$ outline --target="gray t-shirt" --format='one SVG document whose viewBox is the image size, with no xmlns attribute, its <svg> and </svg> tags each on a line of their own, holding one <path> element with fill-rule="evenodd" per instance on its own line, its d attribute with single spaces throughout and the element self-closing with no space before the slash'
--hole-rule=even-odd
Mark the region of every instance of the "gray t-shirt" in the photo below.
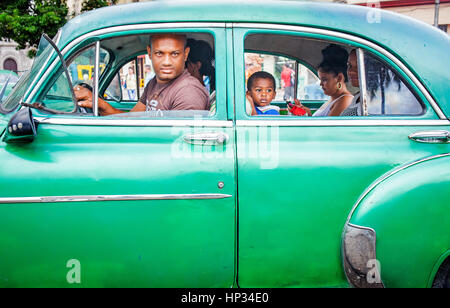
<svg viewBox="0 0 450 308">
<path fill-rule="evenodd" d="M 155 77 L 150 81 L 145 88 L 143 94 L 138 101 L 146 105 L 148 111 L 153 110 L 208 110 L 209 106 L 209 95 L 203 85 L 185 69 L 183 73 L 175 79 L 166 84 L 158 84 Z M 154 95 L 158 93 L 160 94 L 155 100 Z"/>
</svg>

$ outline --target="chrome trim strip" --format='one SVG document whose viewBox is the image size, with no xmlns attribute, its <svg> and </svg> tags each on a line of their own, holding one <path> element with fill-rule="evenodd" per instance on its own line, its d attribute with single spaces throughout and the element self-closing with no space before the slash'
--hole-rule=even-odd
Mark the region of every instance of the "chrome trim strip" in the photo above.
<svg viewBox="0 0 450 308">
<path fill-rule="evenodd" d="M 160 127 L 163 126 L 170 126 L 181 127 L 185 126 L 190 127 L 233 127 L 233 121 L 217 120 L 171 120 L 149 119 L 115 119 L 98 117 L 94 118 L 64 118 L 50 117 L 50 118 L 38 116 L 32 117 L 40 124 L 67 125 L 101 126 L 131 126 L 135 127 L 156 126 Z"/>
<path fill-rule="evenodd" d="M 48 203 L 71 202 L 82 202 L 105 201 L 129 201 L 152 200 L 187 200 L 220 199 L 233 197 L 232 195 L 224 194 L 216 194 L 210 193 L 208 194 L 155 194 L 133 195 L 94 195 L 62 196 L 52 196 L 30 197 L 22 197 L 0 198 L 0 204 L 34 203 Z"/>
<path fill-rule="evenodd" d="M 236 120 L 236 126 L 239 127 L 272 126 L 287 127 L 300 126 L 304 127 L 327 126 L 445 126 L 450 125 L 450 120 L 415 120 L 401 119 L 397 120 L 365 119 L 362 117 L 356 117 L 353 119 L 315 119 L 311 117 L 299 120 L 291 120 L 287 119 L 283 120 Z"/>
<path fill-rule="evenodd" d="M 355 42 L 369 47 L 379 52 L 384 55 L 396 64 L 413 82 L 419 89 L 426 98 L 440 119 L 446 119 L 445 115 L 430 94 L 422 84 L 406 66 L 389 52 L 377 45 L 369 41 L 349 34 L 342 33 L 331 30 L 327 30 L 300 26 L 294 26 L 275 24 L 249 23 L 233 23 L 233 28 L 251 28 L 256 29 L 279 30 L 291 31 L 325 35 L 332 36 Z"/>
<path fill-rule="evenodd" d="M 99 69 L 100 61 L 100 41 L 95 42 L 95 62 L 94 77 L 93 98 L 94 98 L 93 103 L 93 108 L 92 108 L 94 116 L 97 117 L 99 116 L 98 106 L 99 98 L 99 88 L 98 90 L 99 84 L 99 77 L 100 67 Z"/>
<path fill-rule="evenodd" d="M 364 116 L 368 116 L 367 101 L 367 87 L 365 69 L 365 57 L 363 49 L 359 48 L 357 50 L 357 60 L 358 70 L 360 91 L 361 95 L 362 109 L 362 115 Z"/>
<path fill-rule="evenodd" d="M 405 165 L 391 171 L 387 173 L 370 185 L 358 199 L 347 218 L 346 224 L 349 224 L 350 220 L 353 215 L 354 212 L 364 198 L 377 186 L 382 182 L 388 178 L 399 172 L 417 164 L 434 159 L 443 157 L 450 156 L 450 153 L 446 153 L 444 154 L 440 154 L 420 159 L 417 160 Z"/>
<path fill-rule="evenodd" d="M 97 30 L 83 35 L 74 40 L 68 44 L 65 48 L 61 50 L 61 54 L 64 56 L 69 50 L 82 41 L 88 38 L 111 33 L 116 32 L 123 32 L 133 30 L 143 30 L 166 29 L 198 28 L 208 27 L 209 28 L 224 28 L 227 23 L 211 22 L 197 22 L 193 23 L 185 22 L 181 22 L 179 23 L 163 23 L 141 24 L 132 25 L 118 26 Z M 40 77 L 39 82 L 34 86 L 33 90 L 27 97 L 25 102 L 29 103 L 32 97 L 34 97 L 36 93 L 41 86 L 44 81 L 50 73 L 54 69 L 58 62 L 58 59 L 55 59 L 49 67 L 42 77 Z M 37 78 L 40 76 L 41 72 L 35 77 Z M 35 81 L 33 79 L 33 84 Z"/>
</svg>

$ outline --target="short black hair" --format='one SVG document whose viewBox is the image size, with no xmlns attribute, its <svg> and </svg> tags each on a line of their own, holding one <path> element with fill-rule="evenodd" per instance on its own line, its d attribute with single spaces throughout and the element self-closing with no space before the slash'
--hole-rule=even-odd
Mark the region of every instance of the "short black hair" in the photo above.
<svg viewBox="0 0 450 308">
<path fill-rule="evenodd" d="M 260 78 L 263 79 L 269 79 L 271 80 L 273 85 L 273 89 L 275 90 L 276 84 L 275 79 L 272 74 L 269 73 L 264 71 L 260 71 L 253 73 L 249 78 L 247 82 L 247 90 L 250 91 L 252 87 L 255 80 Z"/>
<path fill-rule="evenodd" d="M 183 40 L 184 46 L 185 49 L 187 46 L 187 38 L 186 34 L 180 33 L 156 33 L 149 36 L 149 45 L 151 49 L 152 47 L 152 38 L 155 37 L 168 36 L 177 37 Z"/>
</svg>

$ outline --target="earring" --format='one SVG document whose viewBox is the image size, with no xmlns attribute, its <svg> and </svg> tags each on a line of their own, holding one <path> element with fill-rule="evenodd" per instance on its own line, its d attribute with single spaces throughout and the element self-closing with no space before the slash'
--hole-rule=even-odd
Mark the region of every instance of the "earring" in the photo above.
<svg viewBox="0 0 450 308">
<path fill-rule="evenodd" d="M 342 88 L 342 84 L 340 81 L 338 84 L 338 90 L 341 90 Z"/>
</svg>

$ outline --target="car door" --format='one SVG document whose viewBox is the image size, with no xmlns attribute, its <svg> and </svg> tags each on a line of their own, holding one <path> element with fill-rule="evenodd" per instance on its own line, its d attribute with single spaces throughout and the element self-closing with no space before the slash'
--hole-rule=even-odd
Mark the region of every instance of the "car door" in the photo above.
<svg viewBox="0 0 450 308">
<path fill-rule="evenodd" d="M 269 24 L 234 24 L 234 56 L 236 83 L 236 141 L 238 161 L 239 220 L 238 255 L 238 286 L 243 287 L 292 287 L 343 286 L 347 285 L 340 258 L 341 233 L 348 214 L 362 192 L 380 176 L 396 167 L 425 157 L 449 152 L 449 144 L 442 143 L 416 142 L 408 137 L 414 133 L 424 131 L 436 132 L 448 128 L 448 120 L 442 117 L 439 109 L 404 65 L 383 49 L 353 36 L 331 31 Z M 402 96 L 396 96 L 400 103 L 406 98 L 420 108 L 419 112 L 408 114 L 374 112 L 364 116 L 331 117 L 259 116 L 249 116 L 245 109 L 245 68 L 249 66 L 244 57 L 246 50 L 263 54 L 284 54 L 309 63 L 317 68 L 322 49 L 331 43 L 340 44 L 349 50 L 360 48 L 361 55 L 374 58 L 395 73 L 397 79 L 401 79 Z M 369 86 L 365 91 L 367 100 L 371 100 Z M 385 103 L 394 104 L 394 98 L 386 98 Z M 367 81 L 374 80 L 368 77 L 372 72 L 365 70 Z M 270 72 L 270 68 L 263 64 L 262 69 Z"/>
<path fill-rule="evenodd" d="M 210 115 L 151 118 L 140 117 L 97 117 L 90 114 L 53 114 L 34 109 L 33 116 L 38 125 L 36 138 L 31 144 L 0 144 L 1 167 L 0 200 L 0 285 L 22 287 L 65 287 L 69 286 L 96 287 L 229 287 L 235 283 L 235 145 L 232 122 L 228 121 L 226 87 L 226 50 L 225 30 L 222 25 L 208 24 L 207 29 L 200 24 L 179 26 L 166 24 L 164 28 L 148 27 L 147 40 L 150 33 L 170 31 L 208 35 L 214 41 L 217 88 L 216 112 Z M 35 95 L 29 97 L 28 102 L 44 101 L 48 93 L 48 108 L 58 106 L 65 109 L 71 102 L 69 89 L 51 78 L 62 64 L 56 59 L 42 75 Z M 123 26 L 120 33 L 113 29 L 104 29 L 93 34 L 94 40 L 100 39 L 99 47 L 104 46 L 103 36 L 120 38 L 124 35 L 139 42 L 146 27 L 140 27 L 139 37 L 132 37 L 134 26 Z M 94 79 L 93 86 L 98 82 L 106 90 L 107 84 L 104 78 L 115 77 L 118 58 L 111 57 L 98 81 Z M 72 43 L 75 49 L 62 50 L 66 58 L 82 53 L 84 40 L 92 40 L 88 34 L 84 38 Z M 55 95 L 54 91 L 67 95 Z M 94 58 L 91 64 L 98 65 Z"/>
</svg>

